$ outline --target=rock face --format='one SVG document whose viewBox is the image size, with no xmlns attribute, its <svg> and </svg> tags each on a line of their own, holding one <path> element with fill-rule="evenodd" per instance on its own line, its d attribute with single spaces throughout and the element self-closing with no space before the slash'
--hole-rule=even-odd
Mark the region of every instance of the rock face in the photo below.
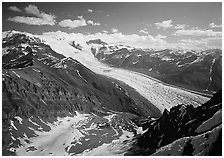
<svg viewBox="0 0 224 158">
<path fill-rule="evenodd" d="M 147 130 L 144 134 L 138 137 L 136 143 L 127 155 L 152 155 L 150 154 L 159 155 L 221 155 L 221 142 L 222 116 L 222 93 L 223 92 L 219 91 L 207 102 L 195 108 L 190 105 L 179 105 L 173 108 L 169 111 L 165 110 L 160 118 L 155 120 L 151 120 L 142 124 L 143 130 Z"/>
<path fill-rule="evenodd" d="M 65 116 L 69 113 L 73 113 L 76 111 L 80 111 L 86 113 L 93 113 L 100 116 L 104 116 L 113 111 L 118 112 L 124 112 L 136 117 L 141 115 L 145 116 L 149 115 L 160 116 L 160 111 L 136 92 L 129 93 L 130 88 L 123 88 L 122 84 L 118 82 L 94 73 L 72 58 L 67 58 L 64 56 L 53 51 L 49 46 L 44 44 L 37 38 L 20 33 L 10 33 L 3 39 L 2 74 L 2 108 L 3 130 L 3 153 L 5 153 L 12 139 L 10 136 L 9 128 L 11 127 L 10 122 L 16 116 L 26 119 L 33 117 L 39 117 L 43 119 L 55 118 L 61 116 Z"/>
<path fill-rule="evenodd" d="M 204 91 L 219 91 L 222 84 L 221 80 L 222 76 L 221 65 L 222 51 L 218 49 L 213 49 L 199 52 L 191 51 L 172 50 L 168 49 L 158 51 L 154 50 L 145 50 L 133 48 L 129 46 L 113 45 L 106 45 L 101 41 L 93 44 L 92 52 L 96 58 L 105 63 L 116 67 L 125 68 L 141 72 L 159 79 L 167 83 L 197 90 Z M 90 40 L 89 44 L 93 43 Z"/>
</svg>

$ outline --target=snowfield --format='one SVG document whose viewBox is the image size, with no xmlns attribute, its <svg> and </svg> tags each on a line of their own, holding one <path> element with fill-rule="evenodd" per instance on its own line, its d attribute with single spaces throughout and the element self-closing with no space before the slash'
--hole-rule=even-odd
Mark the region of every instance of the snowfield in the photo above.
<svg viewBox="0 0 224 158">
<path fill-rule="evenodd" d="M 73 115 L 61 118 L 59 117 L 54 122 L 49 122 L 32 118 L 27 119 L 23 120 L 22 118 L 15 117 L 15 121 L 11 121 L 11 136 L 12 140 L 11 144 L 18 143 L 18 146 L 11 147 L 9 150 L 15 152 L 19 156 L 45 156 L 49 155 L 54 156 L 91 155 L 124 155 L 130 147 L 131 140 L 134 135 L 134 131 L 143 132 L 141 127 L 133 126 L 135 130 L 131 129 L 125 129 L 125 125 L 121 126 L 120 122 L 125 121 L 116 114 L 109 115 L 104 117 L 100 117 L 92 114 L 82 114 L 76 111 L 76 115 Z M 29 130 L 35 133 L 31 137 Z M 46 130 L 46 125 L 50 129 Z M 39 121 L 43 122 L 41 125 Z M 125 124 L 129 124 L 126 121 Z M 126 143 L 123 143 L 125 139 Z"/>
<path fill-rule="evenodd" d="M 104 75 L 111 78 L 114 78 L 123 82 L 134 88 L 138 92 L 163 112 L 165 108 L 169 110 L 170 108 L 179 104 L 191 104 L 195 106 L 201 105 L 203 103 L 209 100 L 209 98 L 198 95 L 182 89 L 177 88 L 172 86 L 166 85 L 162 83 L 157 80 L 147 76 L 140 73 L 130 71 L 118 68 L 110 67 L 98 61 L 91 52 L 91 46 L 88 46 L 85 42 L 86 39 L 80 39 L 76 36 L 72 36 L 72 34 L 68 34 L 61 32 L 54 33 L 47 33 L 43 35 L 38 36 L 55 51 L 68 57 L 72 57 L 80 62 L 85 66 L 93 71 L 98 74 Z M 76 41 L 81 44 L 83 48 L 82 52 L 78 52 L 75 48 L 70 45 L 71 41 Z"/>
</svg>

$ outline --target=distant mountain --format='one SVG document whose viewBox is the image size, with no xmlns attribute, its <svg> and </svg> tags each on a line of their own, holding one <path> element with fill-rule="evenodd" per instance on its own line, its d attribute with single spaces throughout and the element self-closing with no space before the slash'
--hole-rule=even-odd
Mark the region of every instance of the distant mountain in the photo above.
<svg viewBox="0 0 224 158">
<path fill-rule="evenodd" d="M 94 40 L 90 40 L 85 43 L 89 44 L 87 45 L 94 44 L 107 45 L 107 43 L 102 41 L 101 39 L 96 39 Z"/>
<path fill-rule="evenodd" d="M 222 56 L 222 51 L 218 49 L 213 49 L 199 52 L 193 51 L 172 50 L 168 49 L 158 51 L 154 50 L 147 50 L 132 48 L 130 46 L 124 47 L 126 46 L 121 47 L 114 45 L 103 45 L 98 42 L 98 46 L 92 46 L 92 52 L 96 58 L 105 63 L 117 67 L 124 68 L 133 70 L 141 72 L 159 79 L 165 82 L 182 87 L 188 88 L 201 91 L 218 91 L 221 87 L 222 83 L 221 81 L 222 77 L 221 76 L 222 72 L 221 70 L 222 64 L 221 60 Z"/>
<path fill-rule="evenodd" d="M 126 155 L 152 155 L 157 156 L 161 155 L 165 156 L 172 155 L 170 156 L 192 155 L 196 155 L 200 156 L 207 155 L 222 155 L 222 111 L 222 93 L 223 92 L 219 91 L 207 102 L 195 108 L 191 105 L 179 105 L 174 107 L 169 110 L 171 111 L 165 110 L 160 118 L 155 120 L 150 120 L 140 123 L 145 133 L 138 137 L 136 142 Z"/>
</svg>

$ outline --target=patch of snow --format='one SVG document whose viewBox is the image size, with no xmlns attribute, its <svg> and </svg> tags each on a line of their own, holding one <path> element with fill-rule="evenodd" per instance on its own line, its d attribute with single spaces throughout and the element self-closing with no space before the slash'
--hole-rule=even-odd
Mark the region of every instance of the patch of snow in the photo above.
<svg viewBox="0 0 224 158">
<path fill-rule="evenodd" d="M 148 131 L 148 129 L 145 130 L 144 131 L 142 127 L 138 127 L 136 131 L 138 133 L 136 134 L 141 134 L 141 135 Z"/>
<path fill-rule="evenodd" d="M 21 43 L 21 46 L 24 48 L 26 48 L 27 46 L 31 46 L 29 44 L 25 43 Z"/>
<path fill-rule="evenodd" d="M 11 137 L 13 141 L 15 141 L 17 140 L 12 136 Z"/>
<path fill-rule="evenodd" d="M 15 71 L 12 71 L 19 79 L 20 77 Z"/>
<path fill-rule="evenodd" d="M 170 61 L 175 60 L 170 57 L 164 56 L 166 57 L 162 57 L 161 60 L 166 61 Z"/>
<path fill-rule="evenodd" d="M 128 54 L 124 57 L 127 58 L 132 55 L 130 54 Z"/>
<path fill-rule="evenodd" d="M 9 52 L 7 46 L 6 48 L 2 48 L 2 56 L 7 55 Z"/>
<path fill-rule="evenodd" d="M 113 115 L 104 116 L 104 119 L 105 117 L 108 121 L 109 123 L 111 121 L 114 116 L 116 116 L 116 114 L 111 114 Z"/>
<path fill-rule="evenodd" d="M 91 150 L 88 149 L 83 152 L 83 153 L 77 155 L 80 156 L 113 156 L 124 156 L 124 155 L 129 148 L 131 147 L 130 143 L 128 143 L 124 144 L 123 142 L 127 140 L 129 140 L 135 135 L 131 132 L 127 132 L 129 131 L 122 130 L 122 134 L 123 133 L 118 139 L 114 140 L 110 143 L 105 143 L 98 147 Z"/>
<path fill-rule="evenodd" d="M 123 55 L 115 55 L 111 58 L 123 58 Z"/>
<path fill-rule="evenodd" d="M 76 70 L 77 73 L 80 77 L 81 78 L 87 83 L 86 79 L 83 78 L 80 73 L 79 70 Z"/>
<path fill-rule="evenodd" d="M 18 130 L 14 124 L 14 123 L 11 119 L 10 121 L 10 126 L 11 126 L 16 130 Z"/>
<path fill-rule="evenodd" d="M 21 118 L 18 116 L 13 117 L 18 120 L 20 124 L 22 124 L 22 120 L 23 122 L 22 118 Z"/>
<path fill-rule="evenodd" d="M 27 155 L 25 156 L 34 155 L 49 155 L 50 152 L 54 155 L 67 155 L 69 154 L 65 151 L 65 147 L 67 146 L 71 147 L 73 142 L 75 142 L 78 144 L 82 144 L 80 141 L 83 136 L 84 138 L 84 136 L 79 129 L 80 128 L 86 123 L 88 123 L 86 121 L 90 115 L 91 114 L 81 114 L 77 112 L 76 111 L 76 116 L 72 117 L 66 117 L 62 118 L 58 117 L 56 121 L 52 124 L 53 123 L 47 123 L 48 126 L 50 126 L 51 130 L 47 132 L 33 130 L 37 135 L 37 137 L 30 138 L 31 143 L 27 144 L 22 138 L 18 138 L 23 146 L 20 146 L 20 147 L 16 149 L 16 154 L 19 155 Z M 38 150 L 26 152 L 26 148 L 30 146 L 33 146 Z M 44 150 L 41 149 L 46 149 Z"/>
<path fill-rule="evenodd" d="M 190 63 L 189 64 L 189 65 L 203 61 L 204 57 L 203 56 L 199 56 L 198 58 L 197 56 L 197 59 Z"/>
<path fill-rule="evenodd" d="M 44 53 L 46 54 L 42 54 L 44 55 L 53 60 L 53 61 L 57 61 L 59 59 L 55 57 L 48 53 Z"/>
<path fill-rule="evenodd" d="M 10 150 L 8 151 L 14 152 L 15 150 L 16 149 L 12 147 L 8 149 Z"/>
<path fill-rule="evenodd" d="M 60 68 L 66 69 L 68 66 L 66 64 L 62 64 L 60 61 L 59 63 L 57 63 L 51 67 Z"/>
<path fill-rule="evenodd" d="M 133 64 L 137 64 L 139 61 L 140 60 L 133 62 Z"/>
<path fill-rule="evenodd" d="M 31 120 L 31 118 L 27 119 L 33 124 L 39 127 L 39 125 Z"/>
<path fill-rule="evenodd" d="M 33 68 L 33 70 L 37 72 L 42 72 L 38 70 Z"/>
</svg>

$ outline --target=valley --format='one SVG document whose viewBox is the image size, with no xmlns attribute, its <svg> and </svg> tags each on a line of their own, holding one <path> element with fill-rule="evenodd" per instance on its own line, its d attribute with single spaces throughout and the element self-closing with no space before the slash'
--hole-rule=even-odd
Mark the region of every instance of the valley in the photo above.
<svg viewBox="0 0 224 158">
<path fill-rule="evenodd" d="M 213 126 L 220 125 L 220 94 L 215 96 L 219 98 L 211 101 L 210 96 L 168 84 L 142 73 L 131 71 L 127 69 L 110 66 L 98 60 L 91 51 L 91 47 L 84 41 L 78 41 L 79 45 L 73 43 L 77 38 L 61 32 L 36 35 L 15 31 L 9 31 L 3 33 L 3 70 L 2 74 L 3 92 L 3 97 L 2 101 L 3 107 L 3 155 L 38 156 L 46 156 L 50 155 L 54 156 L 91 155 L 115 155 L 119 156 L 124 155 L 143 155 L 158 154 L 155 150 L 185 136 L 195 136 L 195 130 L 204 130 L 199 124 L 205 124 L 207 120 L 213 119 L 213 115 L 217 112 L 218 121 Z M 176 137 L 172 137 L 168 134 L 170 129 L 164 130 L 168 123 L 173 130 L 179 127 L 181 131 Z M 217 138 L 221 128 L 213 129 L 213 127 L 206 127 Z M 141 141 L 147 139 L 155 141 L 155 146 L 147 142 Z M 184 124 L 195 127 L 192 129 L 184 128 Z M 156 140 L 150 137 L 155 136 Z M 177 118 L 180 122 L 175 122 Z M 161 148 L 160 152 L 164 152 Z"/>
<path fill-rule="evenodd" d="M 90 51 L 90 47 L 84 42 L 79 41 L 83 47 L 83 49 L 81 53 L 76 49 L 69 44 L 73 39 L 65 34 L 59 32 L 57 35 L 52 34 L 40 36 L 46 43 L 46 44 L 50 45 L 53 50 L 68 57 L 71 57 L 81 62 L 85 66 L 89 68 L 96 73 L 119 80 L 127 84 L 132 87 L 139 93 L 160 109 L 161 113 L 165 108 L 169 109 L 174 106 L 180 103 L 191 104 L 197 106 L 207 101 L 209 98 L 199 95 L 195 95 L 185 90 L 183 90 L 166 85 L 163 85 L 160 81 L 150 78 L 147 76 L 130 71 L 114 67 L 110 67 L 105 64 L 99 62 L 93 55 Z M 185 100 L 182 98 L 188 98 Z"/>
</svg>

